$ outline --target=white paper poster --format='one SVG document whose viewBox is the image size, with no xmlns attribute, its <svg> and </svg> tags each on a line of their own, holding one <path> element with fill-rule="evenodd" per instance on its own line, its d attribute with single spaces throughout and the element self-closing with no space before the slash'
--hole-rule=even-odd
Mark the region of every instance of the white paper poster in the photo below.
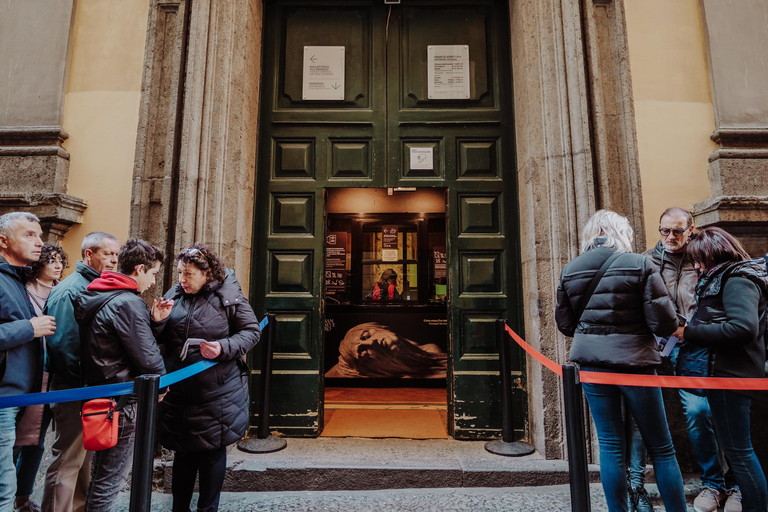
<svg viewBox="0 0 768 512">
<path fill-rule="evenodd" d="M 302 100 L 344 100 L 345 80 L 344 70 L 345 66 L 345 46 L 304 46 L 302 85 Z"/>
<path fill-rule="evenodd" d="M 469 49 L 468 45 L 428 45 L 428 99 L 470 99 L 470 74 Z"/>
<path fill-rule="evenodd" d="M 410 150 L 410 163 L 409 167 L 412 171 L 416 169 L 431 170 L 434 168 L 433 159 L 433 148 L 412 148 Z"/>
</svg>

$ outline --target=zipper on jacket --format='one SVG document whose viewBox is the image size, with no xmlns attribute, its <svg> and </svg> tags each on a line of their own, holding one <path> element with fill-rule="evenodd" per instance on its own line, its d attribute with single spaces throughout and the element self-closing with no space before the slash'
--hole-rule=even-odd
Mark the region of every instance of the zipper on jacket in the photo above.
<svg viewBox="0 0 768 512">
<path fill-rule="evenodd" d="M 185 328 L 185 338 L 184 343 L 189 337 L 189 328 L 191 321 L 192 315 L 195 309 L 196 305 L 197 295 L 193 295 L 189 311 L 187 316 Z M 182 421 L 183 428 L 186 433 L 187 430 L 187 420 L 186 415 L 187 405 L 186 401 L 187 393 L 185 388 L 186 386 L 183 387 L 181 395 L 182 405 L 181 409 Z M 182 380 L 181 384 L 183 385 L 186 383 Z M 181 438 L 185 440 L 184 436 Z M 184 447 L 186 450 L 186 445 Z"/>
</svg>

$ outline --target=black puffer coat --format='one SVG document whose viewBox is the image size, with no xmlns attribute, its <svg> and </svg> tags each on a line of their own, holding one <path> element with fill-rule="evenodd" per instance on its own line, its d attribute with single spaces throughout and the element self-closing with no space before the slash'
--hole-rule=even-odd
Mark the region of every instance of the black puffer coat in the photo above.
<svg viewBox="0 0 768 512">
<path fill-rule="evenodd" d="M 678 325 L 676 314 L 660 276 L 644 256 L 632 253 L 624 253 L 617 257 L 599 282 L 580 319 L 576 317 L 576 311 L 593 277 L 613 250 L 607 248 L 597 247 L 587 251 L 570 262 L 563 269 L 557 295 L 556 321 L 560 331 L 567 336 L 574 336 L 569 359 L 585 365 L 639 367 L 657 365 L 661 360 L 654 334 L 667 337 L 674 332 Z"/>
<path fill-rule="evenodd" d="M 164 357 L 167 370 L 171 372 L 203 360 L 198 347 L 191 348 L 184 362 L 179 357 L 185 341 L 190 337 L 221 342 L 222 352 L 216 359 L 220 364 L 172 386 L 160 405 L 160 441 L 166 448 L 184 453 L 195 452 L 223 447 L 238 441 L 246 432 L 248 425 L 248 382 L 249 370 L 242 358 L 260 339 L 259 323 L 232 271 L 228 270 L 225 282 L 212 281 L 200 292 L 194 295 L 186 295 L 178 284 L 165 295 L 165 299 L 174 299 L 175 304 L 158 337 L 158 342 L 166 347 Z"/>
</svg>

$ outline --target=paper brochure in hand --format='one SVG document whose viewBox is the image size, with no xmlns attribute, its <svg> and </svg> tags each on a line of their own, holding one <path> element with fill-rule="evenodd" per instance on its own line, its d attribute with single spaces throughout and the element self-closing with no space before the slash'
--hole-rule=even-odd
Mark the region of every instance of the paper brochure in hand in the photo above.
<svg viewBox="0 0 768 512">
<path fill-rule="evenodd" d="M 199 347 L 200 343 L 207 341 L 200 338 L 188 338 L 183 347 L 180 356 L 181 360 L 185 360 L 185 359 L 188 354 L 189 350 L 193 347 Z"/>
</svg>

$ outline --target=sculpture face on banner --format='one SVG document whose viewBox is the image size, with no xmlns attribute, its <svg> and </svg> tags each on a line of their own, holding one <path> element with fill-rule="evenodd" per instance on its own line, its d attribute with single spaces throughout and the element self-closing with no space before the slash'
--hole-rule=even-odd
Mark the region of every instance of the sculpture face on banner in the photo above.
<svg viewBox="0 0 768 512">
<path fill-rule="evenodd" d="M 400 336 L 389 327 L 375 322 L 369 322 L 357 325 L 348 331 L 340 344 L 338 362 L 326 373 L 326 377 L 414 378 L 446 378 L 447 355 L 438 345 L 431 343 L 420 344 L 404 337 Z"/>
</svg>

